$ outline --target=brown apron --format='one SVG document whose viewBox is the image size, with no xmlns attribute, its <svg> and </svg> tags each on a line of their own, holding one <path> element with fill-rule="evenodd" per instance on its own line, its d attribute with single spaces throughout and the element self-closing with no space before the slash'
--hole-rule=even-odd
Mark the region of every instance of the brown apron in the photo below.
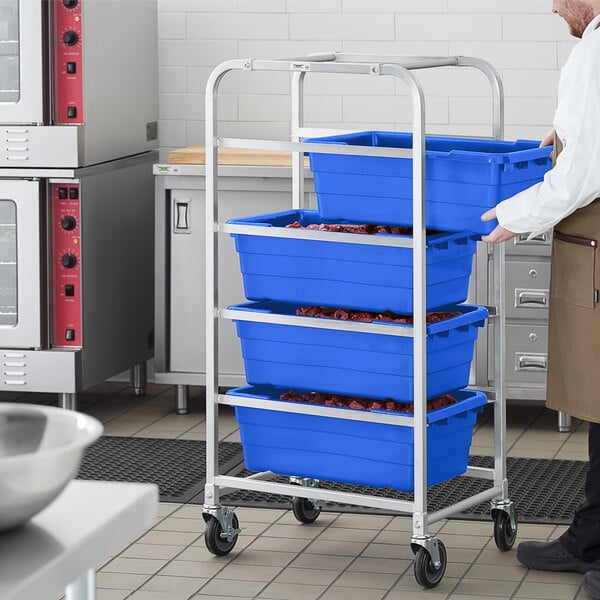
<svg viewBox="0 0 600 600">
<path fill-rule="evenodd" d="M 549 311 L 549 330 L 547 396 L 546 403 L 548 407 L 588 421 L 600 423 L 600 308 L 598 295 L 600 286 L 600 258 L 596 255 L 600 237 L 600 201 L 597 200 L 586 206 L 578 209 L 555 226 L 552 248 Z M 555 135 L 554 158 L 563 150 L 560 141 Z"/>
</svg>

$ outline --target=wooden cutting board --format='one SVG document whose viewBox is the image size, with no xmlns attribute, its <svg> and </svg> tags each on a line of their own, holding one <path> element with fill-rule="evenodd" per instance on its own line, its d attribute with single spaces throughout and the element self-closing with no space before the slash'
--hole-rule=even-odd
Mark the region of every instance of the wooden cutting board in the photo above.
<svg viewBox="0 0 600 600">
<path fill-rule="evenodd" d="M 283 151 L 239 149 L 233 148 L 219 148 L 219 164 L 224 165 L 253 166 L 291 166 L 291 153 Z M 169 164 L 205 164 L 205 146 L 201 145 L 197 145 L 172 151 L 168 155 L 167 159 Z M 304 163 L 307 169 L 309 164 L 306 156 Z"/>
</svg>

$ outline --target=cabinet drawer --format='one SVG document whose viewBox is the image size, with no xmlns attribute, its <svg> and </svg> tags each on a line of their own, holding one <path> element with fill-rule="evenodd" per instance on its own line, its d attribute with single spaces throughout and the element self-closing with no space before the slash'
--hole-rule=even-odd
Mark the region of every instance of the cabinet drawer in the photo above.
<svg viewBox="0 0 600 600">
<path fill-rule="evenodd" d="M 530 240 L 527 239 L 528 233 L 520 234 L 505 244 L 505 248 L 506 254 L 512 256 L 517 255 L 537 257 L 549 257 L 551 253 L 552 229 L 536 236 Z"/>
<path fill-rule="evenodd" d="M 547 313 L 549 298 L 550 263 L 539 261 L 506 261 L 506 318 L 542 319 L 547 318 Z"/>
<path fill-rule="evenodd" d="M 547 363 L 548 329 L 546 325 L 506 324 L 506 380 L 515 383 L 527 383 L 546 384 Z"/>
</svg>

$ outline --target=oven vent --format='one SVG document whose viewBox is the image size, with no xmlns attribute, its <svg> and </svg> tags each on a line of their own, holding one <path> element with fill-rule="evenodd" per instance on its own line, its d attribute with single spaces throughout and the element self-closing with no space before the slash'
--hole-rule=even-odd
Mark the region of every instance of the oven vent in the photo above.
<svg viewBox="0 0 600 600">
<path fill-rule="evenodd" d="M 7 387 L 20 386 L 26 386 L 27 382 L 27 359 L 26 354 L 16 353 L 9 354 L 4 354 L 2 364 L 2 379 L 3 385 Z"/>
<path fill-rule="evenodd" d="M 3 142 L 1 150 L 2 162 L 8 161 L 12 163 L 22 163 L 30 159 L 30 133 L 28 128 L 12 127 L 3 130 Z"/>
</svg>

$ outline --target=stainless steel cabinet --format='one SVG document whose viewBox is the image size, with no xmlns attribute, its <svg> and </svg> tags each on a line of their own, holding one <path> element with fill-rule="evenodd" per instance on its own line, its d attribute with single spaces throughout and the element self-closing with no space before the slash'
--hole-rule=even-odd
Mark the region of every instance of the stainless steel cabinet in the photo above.
<svg viewBox="0 0 600 600">
<path fill-rule="evenodd" d="M 506 243 L 505 278 L 506 309 L 505 362 L 506 395 L 509 400 L 545 400 L 548 351 L 548 317 L 551 239 L 551 232 L 547 232 L 529 240 L 525 234 Z M 478 249 L 477 260 L 477 279 L 475 296 L 478 303 L 484 304 L 488 302 L 489 263 L 487 246 L 482 243 Z M 483 385 L 493 374 L 493 353 L 483 335 L 478 346 L 476 379 L 478 385 Z M 561 412 L 558 419 L 559 430 L 569 429 L 569 417 Z"/>
<path fill-rule="evenodd" d="M 179 386 L 205 385 L 205 260 L 205 188 L 204 165 L 154 165 L 156 236 L 155 261 L 156 345 L 154 366 L 156 382 L 175 384 Z M 224 221 L 233 218 L 291 209 L 291 168 L 271 167 L 222 166 L 220 171 L 219 220 Z M 238 258 L 231 237 L 219 236 L 219 305 L 226 306 L 244 301 L 244 293 Z M 225 386 L 245 385 L 244 368 L 239 345 L 233 322 L 221 322 L 219 328 L 220 350 L 219 384 Z M 312 182 L 307 177 L 306 192 L 312 205 Z M 178 406 L 179 412 L 185 412 L 185 398 L 180 396 Z M 186 392 L 180 388 L 180 395 Z"/>
<path fill-rule="evenodd" d="M 524 236 L 513 239 L 506 247 L 506 305 L 507 309 L 506 330 L 506 371 L 507 397 L 517 399 L 545 399 L 547 364 L 547 349 L 548 337 L 547 330 L 550 270 L 551 234 L 547 233 L 530 241 Z"/>
</svg>

